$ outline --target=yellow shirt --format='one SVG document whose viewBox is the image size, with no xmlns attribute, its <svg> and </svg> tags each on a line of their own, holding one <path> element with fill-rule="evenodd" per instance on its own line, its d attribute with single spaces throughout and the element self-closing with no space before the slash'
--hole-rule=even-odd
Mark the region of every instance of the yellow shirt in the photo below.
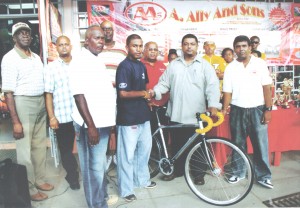
<svg viewBox="0 0 300 208">
<path fill-rule="evenodd" d="M 227 65 L 225 61 L 222 57 L 214 55 L 211 57 L 210 57 L 206 55 L 204 55 L 203 58 L 204 59 L 210 63 L 216 71 L 218 70 L 219 72 L 224 73 L 226 66 Z M 223 80 L 220 80 L 220 89 L 222 92 L 222 86 Z"/>
</svg>

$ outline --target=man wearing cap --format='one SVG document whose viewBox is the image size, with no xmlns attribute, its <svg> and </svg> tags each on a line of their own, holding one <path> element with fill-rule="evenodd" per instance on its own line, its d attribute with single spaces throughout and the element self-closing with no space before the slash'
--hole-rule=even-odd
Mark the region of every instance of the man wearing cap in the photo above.
<svg viewBox="0 0 300 208">
<path fill-rule="evenodd" d="M 216 74 L 220 81 L 220 90 L 222 87 L 222 82 L 226 65 L 226 63 L 222 57 L 215 55 L 215 52 L 216 46 L 214 41 L 205 41 L 203 47 L 205 54 L 203 57 L 203 59 L 204 59 L 210 63 L 212 65 L 216 72 Z"/>
<path fill-rule="evenodd" d="M 41 201 L 49 197 L 44 193 L 37 190 L 50 191 L 55 187 L 45 182 L 46 168 L 45 162 L 46 158 L 46 113 L 44 97 L 43 69 L 43 65 L 39 56 L 31 51 L 29 47 L 32 41 L 31 32 L 31 28 L 25 23 L 20 22 L 12 26 L 12 34 L 15 44 L 14 48 L 7 53 L 3 58 L 2 63 L 2 77 L 3 91 L 5 95 L 13 126 L 13 135 L 16 140 L 17 159 L 18 163 L 26 166 L 28 178 L 30 195 L 33 201 Z"/>
</svg>

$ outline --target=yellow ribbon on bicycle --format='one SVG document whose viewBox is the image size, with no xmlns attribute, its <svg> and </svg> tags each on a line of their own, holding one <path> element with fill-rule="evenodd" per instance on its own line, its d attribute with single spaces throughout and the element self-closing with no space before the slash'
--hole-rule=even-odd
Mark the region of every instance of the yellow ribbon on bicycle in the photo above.
<svg viewBox="0 0 300 208">
<path fill-rule="evenodd" d="M 208 116 L 204 114 L 201 114 L 200 117 L 203 121 L 207 122 L 207 126 L 205 128 L 201 129 L 195 129 L 196 133 L 201 134 L 205 133 L 211 130 L 213 126 L 214 127 L 219 126 L 224 120 L 224 116 L 221 112 L 217 112 L 216 116 L 217 116 L 218 119 L 217 122 L 214 123 L 212 119 Z"/>
</svg>

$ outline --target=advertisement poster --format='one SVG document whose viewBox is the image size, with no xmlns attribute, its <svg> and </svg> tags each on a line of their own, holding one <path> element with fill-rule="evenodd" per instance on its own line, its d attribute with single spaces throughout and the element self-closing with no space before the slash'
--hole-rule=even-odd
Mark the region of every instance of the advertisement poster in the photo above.
<svg viewBox="0 0 300 208">
<path fill-rule="evenodd" d="M 202 2 L 194 1 L 190 3 L 187 1 L 144 1 L 124 0 L 119 2 L 103 1 L 87 1 L 87 7 L 89 24 L 99 24 L 104 20 L 109 20 L 114 23 L 115 39 L 118 43 L 125 45 L 125 41 L 127 36 L 133 33 L 139 34 L 143 39 L 144 43 L 151 41 L 157 42 L 159 46 L 160 56 L 161 60 L 167 61 L 167 53 L 170 48 L 174 48 L 180 51 L 181 45 L 181 38 L 186 34 L 191 33 L 196 35 L 199 40 L 199 53 L 203 55 L 203 43 L 207 40 L 213 40 L 216 44 L 216 54 L 220 55 L 224 47 L 232 47 L 233 39 L 239 35 L 246 35 L 250 37 L 254 35 L 260 37 L 260 42 L 259 51 L 266 53 L 268 65 L 293 65 L 300 64 L 300 4 L 286 3 L 245 2 L 215 1 Z"/>
</svg>

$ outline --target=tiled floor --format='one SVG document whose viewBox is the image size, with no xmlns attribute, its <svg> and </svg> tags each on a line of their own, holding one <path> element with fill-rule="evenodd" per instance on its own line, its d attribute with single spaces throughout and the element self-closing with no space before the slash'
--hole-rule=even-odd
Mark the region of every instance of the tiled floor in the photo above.
<svg viewBox="0 0 300 208">
<path fill-rule="evenodd" d="M 136 189 L 136 195 L 139 200 L 129 203 L 120 198 L 117 204 L 110 207 L 117 208 L 166 208 L 164 207 L 179 208 L 215 207 L 204 202 L 197 198 L 189 189 L 183 177 L 167 182 L 160 180 L 160 176 L 158 176 L 152 180 L 157 181 L 157 187 L 154 189 Z M 237 204 L 229 207 L 265 207 L 263 201 L 298 192 L 300 192 L 300 152 L 298 151 L 283 153 L 280 166 L 272 166 L 273 179 L 274 189 L 267 189 L 255 183 L 250 193 L 244 200 Z M 64 177 L 65 172 L 61 167 L 57 168 L 54 168 L 53 159 L 49 157 L 47 164 L 48 180 L 56 186 L 55 190 L 49 192 L 49 199 L 43 202 L 33 202 L 32 205 L 36 208 L 40 207 L 51 208 L 76 208 L 87 207 L 86 204 L 83 189 L 76 191 L 69 189 Z M 117 194 L 117 188 L 115 170 L 113 169 L 108 174 L 109 181 L 108 192 L 111 194 Z"/>
</svg>

